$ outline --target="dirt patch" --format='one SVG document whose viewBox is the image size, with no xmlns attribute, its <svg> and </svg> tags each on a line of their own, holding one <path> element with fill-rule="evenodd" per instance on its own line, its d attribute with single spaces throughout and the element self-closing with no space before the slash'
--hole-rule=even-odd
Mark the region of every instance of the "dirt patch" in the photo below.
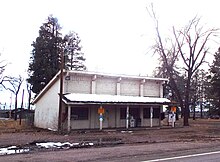
<svg viewBox="0 0 220 162">
<path fill-rule="evenodd" d="M 25 129 L 12 132 L 14 133 L 2 132 L 0 134 L 0 148 L 7 147 L 15 146 L 19 148 L 30 148 L 31 151 L 41 151 L 35 144 L 41 142 L 59 142 L 63 143 L 67 142 L 72 143 L 92 143 L 94 144 L 88 147 L 102 147 L 120 145 L 129 145 L 158 143 L 179 142 L 200 141 L 211 142 L 216 141 L 220 142 L 220 120 L 197 119 L 196 121 L 190 120 L 190 126 L 186 127 L 181 127 L 181 120 L 177 122 L 179 122 L 179 126 L 175 128 L 172 128 L 168 126 L 164 126 L 160 128 L 152 128 L 130 129 L 129 131 L 123 130 L 116 130 L 92 131 L 74 131 L 69 134 L 59 134 L 56 132 L 40 129 Z M 51 150 L 56 150 L 52 148 Z"/>
</svg>

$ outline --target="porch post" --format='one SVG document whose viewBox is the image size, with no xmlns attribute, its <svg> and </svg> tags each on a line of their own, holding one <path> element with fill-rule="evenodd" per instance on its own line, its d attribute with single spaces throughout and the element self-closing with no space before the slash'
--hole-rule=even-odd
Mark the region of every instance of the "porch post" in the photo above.
<svg viewBox="0 0 220 162">
<path fill-rule="evenodd" d="M 126 129 L 130 128 L 129 127 L 129 106 L 127 106 L 126 113 Z"/>
<path fill-rule="evenodd" d="M 92 79 L 91 90 L 91 94 L 96 94 L 96 80 L 97 76 L 95 74 Z"/>
<path fill-rule="evenodd" d="M 144 87 L 145 79 L 143 79 L 142 81 L 141 79 L 140 85 L 140 89 L 139 93 L 141 94 L 139 94 L 141 98 L 142 97 L 144 96 Z"/>
<path fill-rule="evenodd" d="M 68 112 L 67 125 L 68 132 L 70 132 L 71 126 L 71 107 L 72 106 L 68 105 Z"/>
<path fill-rule="evenodd" d="M 143 123 L 144 119 L 143 121 L 143 107 L 141 105 L 140 110 L 140 115 L 141 125 L 139 126 L 144 126 Z"/>
<path fill-rule="evenodd" d="M 120 95 L 121 91 L 120 88 L 121 90 L 121 85 L 120 87 L 121 83 L 120 84 L 121 81 L 121 77 L 117 79 L 116 88 L 116 95 Z"/>
<path fill-rule="evenodd" d="M 154 126 L 153 125 L 153 107 L 151 105 L 150 110 L 150 127 Z"/>
</svg>

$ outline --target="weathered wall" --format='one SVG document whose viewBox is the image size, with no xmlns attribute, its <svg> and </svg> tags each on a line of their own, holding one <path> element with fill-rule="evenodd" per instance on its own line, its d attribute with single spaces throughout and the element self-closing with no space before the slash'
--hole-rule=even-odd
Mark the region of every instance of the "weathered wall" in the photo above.
<svg viewBox="0 0 220 162">
<path fill-rule="evenodd" d="M 64 89 L 65 93 L 81 93 L 90 94 L 91 92 L 91 76 L 81 75 L 71 75 L 70 78 L 70 80 L 65 80 L 64 82 L 65 86 L 64 86 L 65 88 Z"/>
<path fill-rule="evenodd" d="M 157 81 L 150 81 L 150 80 L 144 83 L 144 96 L 155 97 L 160 97 L 160 86 L 161 84 Z"/>
<path fill-rule="evenodd" d="M 159 97 L 163 97 L 160 95 L 162 95 L 161 82 L 159 81 L 149 80 L 145 79 L 142 83 L 143 79 L 126 78 L 120 77 L 111 77 L 100 75 L 96 75 L 74 74 L 70 74 L 70 80 L 66 80 L 64 81 L 65 85 L 65 93 L 72 93 L 101 94 L 116 95 L 137 96 Z"/>
<path fill-rule="evenodd" d="M 74 129 L 89 129 L 90 127 L 90 125 L 89 120 L 71 120 L 71 128 Z"/>
<path fill-rule="evenodd" d="M 130 96 L 139 96 L 140 94 L 140 82 L 139 80 L 123 79 L 122 79 L 120 83 L 121 93 L 121 95 Z"/>
<path fill-rule="evenodd" d="M 35 114 L 34 123 L 36 127 L 44 128 L 46 129 L 50 128 L 53 129 L 57 129 L 58 125 L 58 121 L 59 103 L 59 94 L 58 96 L 59 88 L 59 80 L 55 82 L 54 86 L 51 87 L 44 95 L 36 104 Z"/>
<path fill-rule="evenodd" d="M 116 95 L 116 79 L 110 78 L 101 77 L 97 77 L 96 82 L 96 94 L 103 94 Z"/>
<path fill-rule="evenodd" d="M 160 124 L 160 123 L 159 119 L 155 118 L 153 118 L 152 121 L 152 126 L 159 126 Z M 150 119 L 143 119 L 143 124 L 142 122 L 143 126 L 151 127 L 150 126 Z"/>
</svg>

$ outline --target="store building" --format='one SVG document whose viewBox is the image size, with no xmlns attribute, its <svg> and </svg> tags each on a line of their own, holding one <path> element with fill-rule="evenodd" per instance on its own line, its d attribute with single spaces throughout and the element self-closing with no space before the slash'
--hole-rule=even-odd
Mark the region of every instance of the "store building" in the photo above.
<svg viewBox="0 0 220 162">
<path fill-rule="evenodd" d="M 63 84 L 62 107 L 63 108 L 59 109 L 60 73 L 55 76 L 34 100 L 33 103 L 35 106 L 35 126 L 38 127 L 48 129 L 58 129 L 59 114 L 61 114 L 61 120 L 62 128 L 68 131 L 79 129 L 94 129 L 117 128 L 142 127 L 147 127 L 160 126 L 162 109 L 163 105 L 169 104 L 169 100 L 163 97 L 163 85 L 167 79 L 161 78 L 156 78 L 141 76 L 117 75 L 83 71 L 65 71 L 63 77 Z M 60 109 L 63 112 L 59 113 Z"/>
</svg>

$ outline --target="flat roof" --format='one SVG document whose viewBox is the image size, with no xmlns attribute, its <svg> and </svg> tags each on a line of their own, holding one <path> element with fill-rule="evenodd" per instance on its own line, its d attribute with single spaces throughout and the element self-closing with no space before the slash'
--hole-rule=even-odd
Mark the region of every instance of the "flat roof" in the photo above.
<svg viewBox="0 0 220 162">
<path fill-rule="evenodd" d="M 104 73 L 100 72 L 84 71 L 76 71 L 72 70 L 74 71 L 66 71 L 68 75 L 68 73 L 71 74 L 71 73 L 74 74 L 79 74 L 92 75 L 103 76 L 107 77 L 122 78 L 138 79 L 154 80 L 159 81 L 168 81 L 168 79 L 166 78 L 159 78 L 146 76 L 140 75 L 136 75 L 120 74 Z"/>
<path fill-rule="evenodd" d="M 66 104 L 83 103 L 100 104 L 100 103 L 113 104 L 167 104 L 171 101 L 165 98 L 153 97 L 148 97 L 130 96 L 112 95 L 94 94 L 85 94 L 75 93 L 71 93 L 69 94 L 65 94 L 63 100 Z"/>
</svg>

